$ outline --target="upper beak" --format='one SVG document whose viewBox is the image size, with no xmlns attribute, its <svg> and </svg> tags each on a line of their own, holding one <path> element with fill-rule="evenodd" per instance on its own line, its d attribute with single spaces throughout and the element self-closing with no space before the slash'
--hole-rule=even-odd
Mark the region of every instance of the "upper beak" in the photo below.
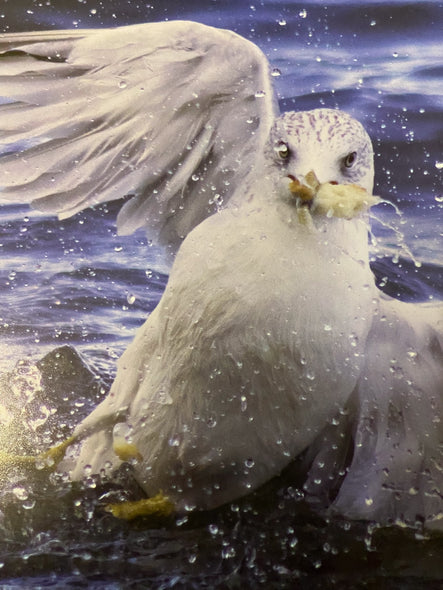
<svg viewBox="0 0 443 590">
<path fill-rule="evenodd" d="M 291 193 L 300 198 L 303 203 L 308 204 L 312 202 L 320 186 L 320 183 L 314 171 L 310 170 L 305 176 L 301 177 L 301 180 L 292 175 L 288 175 L 291 181 L 289 184 L 289 189 Z"/>
</svg>

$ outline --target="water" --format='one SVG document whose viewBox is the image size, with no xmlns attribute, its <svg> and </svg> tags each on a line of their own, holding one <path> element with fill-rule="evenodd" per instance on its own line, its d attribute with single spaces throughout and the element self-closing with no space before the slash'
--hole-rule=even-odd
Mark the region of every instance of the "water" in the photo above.
<svg viewBox="0 0 443 590">
<path fill-rule="evenodd" d="M 4 31 L 109 26 L 181 18 L 232 29 L 259 44 L 282 75 L 274 77 L 282 109 L 307 109 L 322 106 L 343 108 L 361 120 L 373 138 L 376 155 L 376 193 L 395 204 L 376 207 L 372 227 L 374 273 L 379 287 L 404 300 L 421 301 L 443 298 L 443 195 L 442 191 L 443 133 L 443 4 L 439 2 L 288 2 L 159 2 L 73 0 L 61 2 L 17 1 L 0 7 L 0 26 Z M 99 495 L 119 492 L 110 490 L 81 490 L 43 478 L 39 481 L 13 482 L 3 501 L 0 525 L 0 581 L 1 587 L 182 588 L 354 588 L 378 585 L 388 588 L 440 588 L 443 581 L 442 540 L 418 530 L 376 529 L 365 524 L 323 519 L 305 507 L 290 479 L 282 477 L 251 498 L 215 512 L 148 527 L 146 523 L 121 524 L 96 506 Z M 115 371 L 115 361 L 160 297 L 167 279 L 168 266 L 142 232 L 126 238 L 116 237 L 114 221 L 118 206 L 114 203 L 61 222 L 30 210 L 25 206 L 1 206 L 0 289 L 3 304 L 0 313 L 0 368 L 8 374 L 2 380 L 4 391 L 32 391 L 45 422 L 43 441 L 23 440 L 23 445 L 46 444 L 56 426 L 61 437 L 102 397 Z"/>
</svg>

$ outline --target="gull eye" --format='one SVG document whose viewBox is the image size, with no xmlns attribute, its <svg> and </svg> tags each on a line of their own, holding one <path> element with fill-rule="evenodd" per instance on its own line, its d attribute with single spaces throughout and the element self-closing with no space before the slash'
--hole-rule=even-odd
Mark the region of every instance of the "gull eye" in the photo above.
<svg viewBox="0 0 443 590">
<path fill-rule="evenodd" d="M 283 141 L 282 141 L 280 142 L 279 142 L 275 148 L 274 147 L 276 153 L 280 159 L 287 159 L 290 155 L 290 149 L 287 143 Z"/>
<path fill-rule="evenodd" d="M 357 152 L 353 151 L 355 152 L 350 152 L 349 154 L 344 157 L 343 162 L 344 167 L 349 168 L 351 168 L 355 163 L 357 159 Z"/>
</svg>

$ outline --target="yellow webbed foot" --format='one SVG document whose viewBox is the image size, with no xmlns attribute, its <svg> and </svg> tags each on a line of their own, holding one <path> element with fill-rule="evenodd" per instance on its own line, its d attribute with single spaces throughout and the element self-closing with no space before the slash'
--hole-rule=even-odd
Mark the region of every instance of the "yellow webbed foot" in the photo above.
<svg viewBox="0 0 443 590">
<path fill-rule="evenodd" d="M 131 501 L 107 504 L 105 508 L 106 511 L 111 513 L 114 517 L 125 520 L 131 520 L 137 517 L 143 516 L 168 517 L 175 512 L 175 506 L 169 499 L 160 492 L 156 495 L 152 497 L 136 501 Z"/>
</svg>

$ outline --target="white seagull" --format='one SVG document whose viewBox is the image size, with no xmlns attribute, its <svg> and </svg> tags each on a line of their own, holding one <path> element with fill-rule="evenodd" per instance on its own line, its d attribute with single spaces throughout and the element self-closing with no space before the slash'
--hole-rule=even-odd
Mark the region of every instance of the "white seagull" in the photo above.
<svg viewBox="0 0 443 590">
<path fill-rule="evenodd" d="M 164 296 L 119 361 L 117 377 L 106 399 L 77 427 L 60 470 L 68 470 L 73 481 L 94 474 L 111 476 L 123 461 L 131 461 L 134 475 L 148 496 L 170 504 L 172 510 L 211 509 L 251 492 L 302 455 L 306 497 L 325 501 L 329 508 L 348 517 L 413 523 L 418 519 L 433 527 L 443 527 L 443 304 L 423 305 L 398 302 L 378 292 L 369 266 L 367 209 L 378 200 L 372 196 L 373 156 L 371 141 L 360 123 L 341 111 L 325 109 L 279 115 L 265 56 L 254 44 L 231 32 L 189 22 L 168 22 L 102 30 L 43 32 L 0 35 L 1 133 L 0 181 L 3 200 L 28 201 L 41 210 L 67 217 L 89 206 L 127 196 L 116 223 L 121 234 L 144 227 L 177 254 Z"/>
</svg>

